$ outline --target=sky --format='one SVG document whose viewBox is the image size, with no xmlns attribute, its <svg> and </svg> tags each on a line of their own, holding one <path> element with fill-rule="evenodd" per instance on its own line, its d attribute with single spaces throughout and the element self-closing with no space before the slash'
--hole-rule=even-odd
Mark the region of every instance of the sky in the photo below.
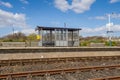
<svg viewBox="0 0 120 80">
<path fill-rule="evenodd" d="M 83 36 L 107 36 L 106 30 L 107 32 L 108 30 L 108 15 L 111 15 L 111 29 L 114 33 L 111 35 L 116 36 L 120 36 L 120 0 L 0 0 L 0 37 L 4 36 L 8 34 L 14 33 L 21 32 L 27 35 L 31 34 L 32 33 L 37 33 L 35 30 L 36 26 L 40 26 L 57 27 L 64 27 L 64 23 L 66 23 L 66 27 L 75 28 L 81 28 L 80 35 Z"/>
</svg>

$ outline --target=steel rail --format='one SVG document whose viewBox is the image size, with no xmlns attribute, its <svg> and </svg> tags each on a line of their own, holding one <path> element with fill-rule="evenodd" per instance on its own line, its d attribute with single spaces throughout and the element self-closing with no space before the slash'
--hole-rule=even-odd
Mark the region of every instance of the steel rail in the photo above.
<svg viewBox="0 0 120 80">
<path fill-rule="evenodd" d="M 0 67 L 3 66 L 9 66 L 20 65 L 24 65 L 28 63 L 34 64 L 38 62 L 45 63 L 57 62 L 61 62 L 74 61 L 87 61 L 85 60 L 90 61 L 103 60 L 110 60 L 110 59 L 112 60 L 116 59 L 120 59 L 120 56 L 97 56 L 93 57 L 68 57 L 54 58 L 44 58 L 30 59 L 20 59 L 6 60 L 0 60 Z"/>
<path fill-rule="evenodd" d="M 113 65 L 109 66 L 99 66 L 85 67 L 76 68 L 62 69 L 57 69 L 49 70 L 35 71 L 24 72 L 16 73 L 12 73 L 0 75 L 0 79 L 6 78 L 5 79 L 9 77 L 11 78 L 22 77 L 35 76 L 39 76 L 39 75 L 43 76 L 47 74 L 51 75 L 54 74 L 60 74 L 64 72 L 65 73 L 67 73 L 79 71 L 84 71 L 97 70 L 111 69 L 113 69 L 120 68 L 120 65 Z"/>
<path fill-rule="evenodd" d="M 108 77 L 100 78 L 88 79 L 91 80 L 120 80 L 120 76 L 112 76 Z"/>
</svg>

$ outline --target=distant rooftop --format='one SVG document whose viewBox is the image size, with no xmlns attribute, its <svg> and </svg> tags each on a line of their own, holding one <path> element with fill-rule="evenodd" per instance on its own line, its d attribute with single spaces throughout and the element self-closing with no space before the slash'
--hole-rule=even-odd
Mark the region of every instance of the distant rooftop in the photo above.
<svg viewBox="0 0 120 80">
<path fill-rule="evenodd" d="M 74 28 L 62 27 L 51 27 L 41 26 L 37 26 L 36 30 L 41 30 L 39 29 L 46 30 L 56 30 L 54 29 L 66 30 L 71 31 L 82 30 L 81 28 Z"/>
</svg>

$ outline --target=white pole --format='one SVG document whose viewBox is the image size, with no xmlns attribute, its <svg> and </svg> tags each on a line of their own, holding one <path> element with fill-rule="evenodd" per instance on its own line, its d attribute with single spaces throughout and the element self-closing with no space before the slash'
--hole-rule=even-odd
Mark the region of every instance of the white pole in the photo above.
<svg viewBox="0 0 120 80">
<path fill-rule="evenodd" d="M 12 25 L 13 37 L 14 39 L 14 24 L 12 24 Z"/>
<path fill-rule="evenodd" d="M 109 39 L 110 47 L 112 45 L 111 40 L 111 14 L 108 14 L 108 29 Z"/>
<path fill-rule="evenodd" d="M 110 18 L 110 14 L 108 14 L 108 22 L 109 26 L 108 27 L 108 31 L 110 31 L 110 24 L 111 26 Z"/>
</svg>

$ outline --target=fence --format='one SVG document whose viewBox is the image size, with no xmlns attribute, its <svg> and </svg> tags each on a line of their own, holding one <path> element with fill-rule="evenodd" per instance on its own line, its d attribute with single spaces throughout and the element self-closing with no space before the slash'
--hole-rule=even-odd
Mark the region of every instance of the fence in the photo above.
<svg viewBox="0 0 120 80">
<path fill-rule="evenodd" d="M 38 47 L 38 42 L 0 42 L 0 47 Z"/>
</svg>

